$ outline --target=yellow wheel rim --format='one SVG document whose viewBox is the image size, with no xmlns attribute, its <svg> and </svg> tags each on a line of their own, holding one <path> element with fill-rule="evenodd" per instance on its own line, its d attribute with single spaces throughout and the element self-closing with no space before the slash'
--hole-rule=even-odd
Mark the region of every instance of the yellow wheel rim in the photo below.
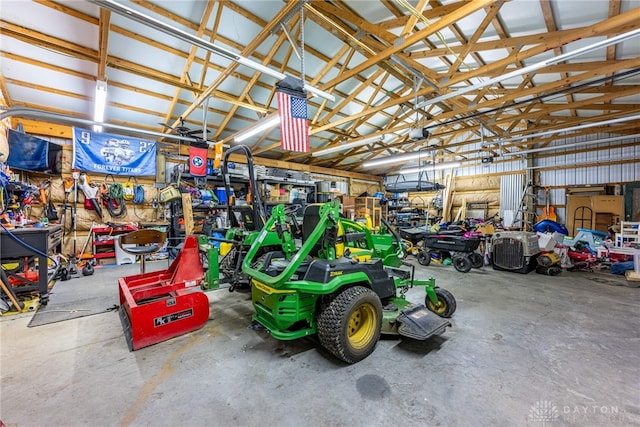
<svg viewBox="0 0 640 427">
<path fill-rule="evenodd" d="M 351 315 L 349 319 L 348 330 L 348 338 L 350 343 L 353 348 L 358 349 L 364 348 L 374 337 L 376 328 L 376 313 L 373 305 L 366 303 L 358 307 Z"/>
<path fill-rule="evenodd" d="M 439 296 L 437 296 L 438 300 L 438 304 L 434 305 L 430 300 L 429 303 L 429 309 L 433 312 L 437 314 L 441 314 L 445 312 L 447 308 L 446 300 L 445 302 L 444 299 Z"/>
</svg>

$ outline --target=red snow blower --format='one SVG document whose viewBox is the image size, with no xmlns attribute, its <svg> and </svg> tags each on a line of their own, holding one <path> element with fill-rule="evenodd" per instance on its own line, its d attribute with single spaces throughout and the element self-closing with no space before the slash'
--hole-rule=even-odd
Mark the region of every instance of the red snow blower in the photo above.
<svg viewBox="0 0 640 427">
<path fill-rule="evenodd" d="M 204 271 L 200 258 L 197 236 L 186 236 L 183 248 L 167 270 L 145 273 L 119 278 L 119 297 L 120 305 L 119 312 L 125 335 L 130 351 L 136 350 L 201 328 L 209 318 L 209 302 L 207 296 L 201 291 L 200 286 L 204 278 Z"/>
</svg>

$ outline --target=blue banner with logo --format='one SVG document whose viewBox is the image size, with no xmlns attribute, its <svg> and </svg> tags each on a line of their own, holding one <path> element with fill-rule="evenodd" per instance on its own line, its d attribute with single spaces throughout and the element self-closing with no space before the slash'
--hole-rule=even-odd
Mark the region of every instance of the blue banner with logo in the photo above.
<svg viewBox="0 0 640 427">
<path fill-rule="evenodd" d="M 156 172 L 156 142 L 140 139 L 135 137 L 101 133 L 73 127 L 73 159 L 72 168 L 84 171 L 116 175 L 139 176 L 153 176 Z"/>
</svg>

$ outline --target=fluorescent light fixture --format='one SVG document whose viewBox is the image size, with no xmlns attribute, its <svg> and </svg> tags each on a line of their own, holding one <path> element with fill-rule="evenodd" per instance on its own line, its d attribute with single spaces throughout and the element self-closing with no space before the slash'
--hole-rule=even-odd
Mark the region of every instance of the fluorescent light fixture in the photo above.
<svg viewBox="0 0 640 427">
<path fill-rule="evenodd" d="M 246 140 L 278 124 L 280 120 L 279 116 L 276 115 L 264 121 L 258 122 L 255 126 L 235 137 L 234 140 L 236 142 L 241 142 Z"/>
<path fill-rule="evenodd" d="M 443 163 L 422 165 L 422 166 L 412 168 L 400 169 L 396 174 L 410 174 L 440 170 L 449 169 L 458 167 L 462 166 L 462 163 L 458 161 L 454 162 L 449 162 Z"/>
<path fill-rule="evenodd" d="M 414 152 L 386 157 L 378 160 L 373 160 L 365 162 L 361 165 L 365 168 L 369 168 L 384 165 L 405 162 L 422 158 L 427 157 L 428 153 L 424 151 L 418 151 Z"/>
<path fill-rule="evenodd" d="M 562 62 L 575 57 L 601 48 L 610 46 L 640 36 L 640 29 L 636 29 L 631 31 L 624 33 L 576 50 L 574 51 L 559 55 L 548 60 L 543 61 L 524 67 L 494 78 L 486 80 L 474 85 L 470 85 L 464 88 L 418 103 L 414 108 L 418 109 L 464 94 L 498 83 L 511 78 L 533 72 L 542 68 Z"/>
<path fill-rule="evenodd" d="M 98 79 L 96 83 L 95 94 L 94 117 L 94 121 L 99 122 L 104 122 L 104 117 L 106 105 L 107 91 L 107 82 Z M 94 131 L 98 132 L 102 132 L 102 126 L 94 125 Z"/>
<path fill-rule="evenodd" d="M 383 142 L 385 138 L 385 134 L 370 137 L 360 140 L 354 141 L 347 143 L 324 149 L 319 150 L 312 153 L 312 157 L 316 157 L 328 154 L 342 151 L 353 148 L 359 147 L 370 143 L 377 142 Z"/>
</svg>

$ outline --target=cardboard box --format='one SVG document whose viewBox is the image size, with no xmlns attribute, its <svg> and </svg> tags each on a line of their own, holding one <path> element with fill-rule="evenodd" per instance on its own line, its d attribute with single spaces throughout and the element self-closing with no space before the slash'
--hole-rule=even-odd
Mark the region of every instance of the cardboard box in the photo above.
<svg viewBox="0 0 640 427">
<path fill-rule="evenodd" d="M 354 211 L 355 213 L 355 197 L 349 196 L 343 196 L 345 195 L 341 196 L 342 212 L 343 214 L 347 215 L 348 211 Z"/>
</svg>

